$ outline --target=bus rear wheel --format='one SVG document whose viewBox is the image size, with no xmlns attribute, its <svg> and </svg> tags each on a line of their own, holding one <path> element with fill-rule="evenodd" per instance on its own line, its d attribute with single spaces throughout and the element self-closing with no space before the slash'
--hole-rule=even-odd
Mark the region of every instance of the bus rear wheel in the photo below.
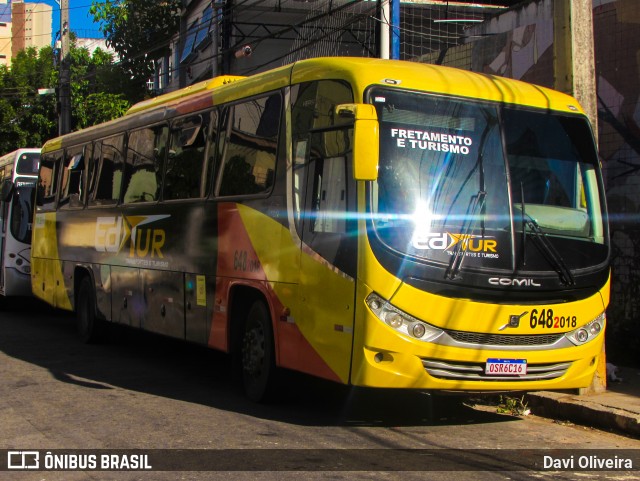
<svg viewBox="0 0 640 481">
<path fill-rule="evenodd" d="M 242 374 L 244 389 L 248 398 L 256 402 L 265 402 L 271 399 L 273 394 L 276 374 L 273 334 L 270 315 L 265 303 L 256 300 L 249 310 L 245 322 L 241 350 Z"/>
<path fill-rule="evenodd" d="M 90 277 L 87 276 L 82 279 L 77 295 L 76 313 L 77 327 L 78 334 L 82 342 L 87 343 L 95 343 L 101 338 L 101 324 L 96 315 L 96 306 L 94 289 Z"/>
</svg>

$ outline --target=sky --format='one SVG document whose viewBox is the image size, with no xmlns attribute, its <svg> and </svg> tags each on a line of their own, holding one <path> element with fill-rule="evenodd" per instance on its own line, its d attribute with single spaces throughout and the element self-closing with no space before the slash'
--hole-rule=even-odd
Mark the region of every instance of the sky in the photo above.
<svg viewBox="0 0 640 481">
<path fill-rule="evenodd" d="M 88 13 L 93 0 L 69 0 L 69 20 L 71 31 L 75 32 L 79 38 L 103 38 L 102 34 L 99 30 L 99 24 L 95 23 Z M 56 33 L 60 30 L 60 11 L 57 0 L 26 0 L 30 3 L 45 3 L 53 7 L 52 20 L 52 34 L 55 38 Z"/>
</svg>

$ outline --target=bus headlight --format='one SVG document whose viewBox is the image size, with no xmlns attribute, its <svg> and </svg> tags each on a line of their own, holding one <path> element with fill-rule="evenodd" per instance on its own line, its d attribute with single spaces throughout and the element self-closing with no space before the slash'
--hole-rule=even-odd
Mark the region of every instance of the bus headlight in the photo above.
<svg viewBox="0 0 640 481">
<path fill-rule="evenodd" d="M 438 337 L 443 334 L 443 330 L 422 321 L 398 309 L 376 294 L 372 293 L 366 298 L 366 303 L 376 317 L 397 331 L 412 338 L 427 342 L 433 341 Z"/>
<path fill-rule="evenodd" d="M 574 345 L 581 345 L 592 340 L 604 329 L 606 318 L 605 313 L 603 313 L 587 324 L 565 334 L 565 335 Z"/>
</svg>

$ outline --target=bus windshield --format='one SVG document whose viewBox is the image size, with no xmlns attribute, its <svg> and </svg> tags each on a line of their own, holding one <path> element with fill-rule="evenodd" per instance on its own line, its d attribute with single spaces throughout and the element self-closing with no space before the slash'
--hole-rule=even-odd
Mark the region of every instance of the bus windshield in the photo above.
<svg viewBox="0 0 640 481">
<path fill-rule="evenodd" d="M 518 109 L 494 104 L 400 91 L 372 90 L 371 98 L 378 111 L 381 141 L 378 181 L 374 183 L 370 205 L 375 235 L 389 248 L 416 261 L 446 265 L 450 270 L 456 259 L 467 267 L 513 270 L 526 264 L 528 270 L 559 271 L 566 261 L 571 269 L 593 266 L 606 260 L 603 205 L 597 170 L 598 161 L 593 144 L 582 140 L 591 138 L 588 124 L 581 117 Z M 549 261 L 549 251 L 555 252 L 555 260 Z M 575 255 L 576 247 L 584 254 Z"/>
<path fill-rule="evenodd" d="M 22 152 L 16 162 L 16 173 L 23 175 L 37 175 L 39 166 L 40 154 L 39 152 Z"/>
</svg>

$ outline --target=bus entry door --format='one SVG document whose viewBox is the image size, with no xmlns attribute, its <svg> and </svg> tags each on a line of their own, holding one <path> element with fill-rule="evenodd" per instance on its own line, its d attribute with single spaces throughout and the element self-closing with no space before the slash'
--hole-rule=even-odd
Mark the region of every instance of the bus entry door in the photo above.
<svg viewBox="0 0 640 481">
<path fill-rule="evenodd" d="M 349 144 L 348 129 L 312 133 L 305 158 L 306 181 L 303 188 L 304 210 L 302 225 L 302 244 L 300 290 L 303 318 L 296 320 L 303 334 L 333 374 L 332 379 L 347 384 L 349 377 L 353 335 L 357 236 L 349 234 L 355 227 L 355 221 L 347 214 L 355 211 L 355 183 L 349 174 L 350 156 L 345 153 L 345 145 Z M 314 371 L 313 374 L 330 377 Z"/>
</svg>

